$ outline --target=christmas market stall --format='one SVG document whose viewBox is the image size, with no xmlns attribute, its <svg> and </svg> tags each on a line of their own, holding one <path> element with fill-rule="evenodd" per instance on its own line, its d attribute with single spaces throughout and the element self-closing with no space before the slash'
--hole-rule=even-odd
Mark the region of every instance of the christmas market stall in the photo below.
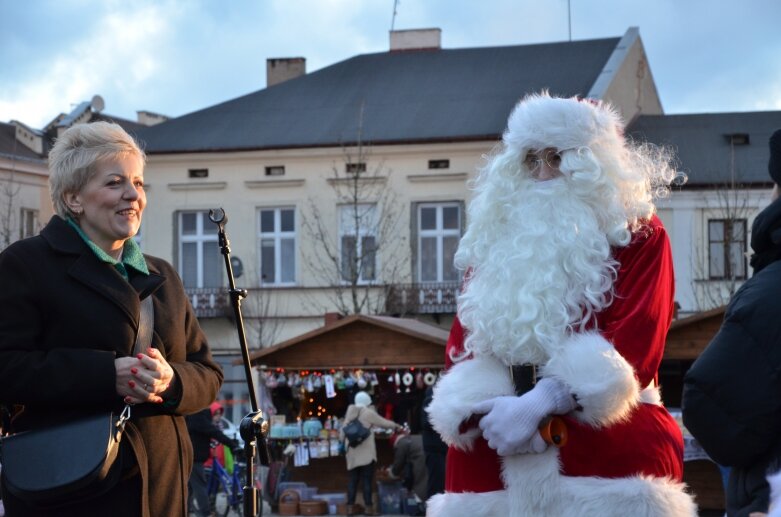
<svg viewBox="0 0 781 517">
<path fill-rule="evenodd" d="M 684 436 L 684 481 L 695 495 L 698 506 L 705 510 L 723 511 L 725 507 L 724 492 L 720 467 L 714 463 L 684 426 L 680 410 L 683 384 L 683 378 L 689 368 L 717 333 L 722 323 L 726 307 L 721 307 L 683 318 L 674 320 L 667 336 L 665 352 L 660 370 L 660 381 L 663 399 L 670 412 L 677 420 Z"/>
<path fill-rule="evenodd" d="M 285 481 L 276 488 L 298 488 L 301 500 L 320 494 L 345 493 L 347 485 L 347 473 L 343 447 L 338 438 L 346 410 L 358 391 L 368 392 L 378 413 L 384 417 L 409 426 L 413 432 L 419 432 L 422 415 L 422 402 L 427 388 L 435 383 L 444 365 L 444 356 L 448 331 L 413 319 L 378 316 L 354 315 L 338 319 L 328 314 L 325 326 L 251 354 L 252 365 L 260 370 L 259 377 L 263 390 L 270 394 L 276 414 L 270 415 L 269 449 L 278 469 L 283 464 Z M 377 433 L 378 468 L 392 464 L 393 452 L 387 434 Z M 271 476 L 278 475 L 272 469 Z"/>
</svg>

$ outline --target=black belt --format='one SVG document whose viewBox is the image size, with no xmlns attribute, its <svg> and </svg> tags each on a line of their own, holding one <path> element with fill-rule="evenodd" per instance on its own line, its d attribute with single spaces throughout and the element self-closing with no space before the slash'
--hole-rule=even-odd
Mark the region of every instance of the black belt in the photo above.
<svg viewBox="0 0 781 517">
<path fill-rule="evenodd" d="M 530 391 L 537 384 L 537 372 L 538 366 L 529 363 L 525 363 L 520 365 L 512 365 L 509 367 L 510 375 L 514 385 L 516 395 L 520 396 Z"/>
</svg>

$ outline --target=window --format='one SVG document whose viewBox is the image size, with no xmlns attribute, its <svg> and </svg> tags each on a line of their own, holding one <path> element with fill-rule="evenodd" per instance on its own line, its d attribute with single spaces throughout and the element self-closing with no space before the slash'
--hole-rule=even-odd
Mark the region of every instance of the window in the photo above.
<svg viewBox="0 0 781 517">
<path fill-rule="evenodd" d="M 377 207 L 373 204 L 352 204 L 341 206 L 339 210 L 340 220 L 339 230 L 340 234 L 341 276 L 343 281 L 350 282 L 354 279 L 359 283 L 364 283 L 376 280 L 377 222 Z"/>
<path fill-rule="evenodd" d="M 20 238 L 25 238 L 33 236 L 37 234 L 38 226 L 38 210 L 25 208 L 21 208 L 20 215 L 20 232 L 19 234 Z"/>
<path fill-rule="evenodd" d="M 746 227 L 747 223 L 745 219 L 710 219 L 708 223 L 709 255 L 709 279 L 746 279 L 746 260 L 745 256 L 746 246 Z"/>
<path fill-rule="evenodd" d="M 353 174 L 365 172 L 366 170 L 366 162 L 358 162 L 356 163 L 345 163 L 345 171 L 348 173 L 353 173 Z"/>
<path fill-rule="evenodd" d="M 429 160 L 428 163 L 428 168 L 431 169 L 448 169 L 449 167 L 449 159 L 442 159 L 438 160 Z"/>
<path fill-rule="evenodd" d="M 209 288 L 222 286 L 222 258 L 217 239 L 217 226 L 208 219 L 208 211 L 190 211 L 178 213 L 178 238 L 179 242 L 178 269 L 186 288 Z"/>
<path fill-rule="evenodd" d="M 418 205 L 417 221 L 418 241 L 418 277 L 421 282 L 443 282 L 458 281 L 460 277 L 458 272 L 454 265 L 454 256 L 457 249 L 461 234 L 461 203 L 427 203 Z"/>
<path fill-rule="evenodd" d="M 189 168 L 188 173 L 189 178 L 206 178 L 208 177 L 209 173 L 208 169 L 190 169 Z"/>
<path fill-rule="evenodd" d="M 281 176 L 285 174 L 285 167 L 283 166 L 269 166 L 265 167 L 265 175 L 268 176 Z"/>
<path fill-rule="evenodd" d="M 272 209 L 261 209 L 259 213 L 259 219 L 260 232 L 259 236 L 260 248 L 260 258 L 261 284 L 294 284 L 296 280 L 295 274 L 296 270 L 296 245 L 295 208 L 274 208 Z"/>
</svg>

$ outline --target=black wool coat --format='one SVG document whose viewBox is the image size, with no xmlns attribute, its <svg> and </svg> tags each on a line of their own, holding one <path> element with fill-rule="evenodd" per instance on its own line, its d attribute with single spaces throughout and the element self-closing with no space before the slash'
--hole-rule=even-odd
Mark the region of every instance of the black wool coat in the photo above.
<svg viewBox="0 0 781 517">
<path fill-rule="evenodd" d="M 683 397 L 683 419 L 686 426 L 715 462 L 732 468 L 727 489 L 727 510 L 729 516 L 746 517 L 752 512 L 767 512 L 770 491 L 765 475 L 781 469 L 781 302 L 781 199 L 759 214 L 752 230 L 752 247 L 756 253 L 751 260 L 756 272 L 736 293 L 727 308 L 722 326 L 712 341 L 685 375 Z"/>
<path fill-rule="evenodd" d="M 140 313 L 140 297 L 153 296 L 154 326 L 152 345 L 159 350 L 172 367 L 181 390 L 178 406 L 166 408 L 156 404 L 136 404 L 122 440 L 138 463 L 140 475 L 114 489 L 105 497 L 71 510 L 74 515 L 99 515 L 186 516 L 186 485 L 192 465 L 192 450 L 183 415 L 195 413 L 215 400 L 223 378 L 219 365 L 215 363 L 175 269 L 162 259 L 146 256 L 150 276 L 134 274 L 129 283 L 110 265 L 100 261 L 71 227 L 55 215 L 39 235 L 13 244 L 0 254 L 0 403 L 24 405 L 24 411 L 13 420 L 15 432 L 71 419 L 91 412 L 122 409 L 124 404 L 116 392 L 114 359 L 132 354 Z M 4 490 L 6 509 L 23 508 Z M 63 510 L 51 515 L 66 515 Z M 45 515 L 39 511 L 29 515 Z"/>
</svg>

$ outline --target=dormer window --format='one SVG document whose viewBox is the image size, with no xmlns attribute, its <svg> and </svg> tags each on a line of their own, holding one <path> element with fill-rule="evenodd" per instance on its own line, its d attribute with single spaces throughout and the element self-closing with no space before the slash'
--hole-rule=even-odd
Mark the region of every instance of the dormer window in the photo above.
<svg viewBox="0 0 781 517">
<path fill-rule="evenodd" d="M 732 145 L 736 146 L 745 145 L 749 145 L 750 141 L 749 134 L 747 133 L 733 133 L 725 135 L 728 142 Z"/>
<path fill-rule="evenodd" d="M 428 160 L 428 169 L 449 169 L 450 164 L 448 159 L 439 159 L 435 160 Z"/>
<path fill-rule="evenodd" d="M 281 165 L 277 165 L 273 166 L 265 166 L 265 176 L 281 176 L 285 174 L 285 166 Z"/>
</svg>

